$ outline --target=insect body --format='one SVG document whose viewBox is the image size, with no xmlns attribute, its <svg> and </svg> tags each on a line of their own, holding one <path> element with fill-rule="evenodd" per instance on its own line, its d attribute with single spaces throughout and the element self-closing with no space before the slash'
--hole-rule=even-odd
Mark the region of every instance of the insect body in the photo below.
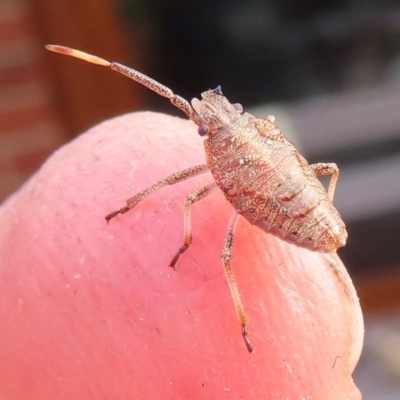
<svg viewBox="0 0 400 400">
<path fill-rule="evenodd" d="M 220 87 L 202 93 L 201 100 L 194 98 L 191 104 L 165 86 L 133 69 L 80 51 L 61 46 L 48 45 L 49 50 L 79 58 L 89 62 L 105 66 L 125 75 L 167 98 L 198 125 L 198 133 L 205 138 L 206 165 L 195 166 L 169 176 L 127 200 L 126 206 L 107 215 L 107 222 L 119 214 L 127 212 L 145 198 L 163 186 L 174 184 L 211 170 L 214 182 L 193 192 L 187 196 L 184 208 L 184 241 L 169 265 L 174 268 L 181 254 L 188 248 L 192 241 L 191 230 L 191 205 L 219 188 L 235 209 L 228 226 L 222 251 L 222 261 L 238 317 L 242 327 L 242 333 L 247 349 L 251 352 L 253 348 L 248 337 L 248 321 L 230 264 L 234 232 L 240 215 L 261 229 L 298 246 L 322 253 L 330 253 L 345 245 L 347 237 L 345 226 L 338 212 L 332 203 L 339 172 L 336 164 L 309 164 L 285 137 L 276 125 L 274 117 L 258 118 L 244 112 L 241 104 L 231 104 L 223 95 Z M 327 193 L 316 176 L 332 174 Z"/>
</svg>

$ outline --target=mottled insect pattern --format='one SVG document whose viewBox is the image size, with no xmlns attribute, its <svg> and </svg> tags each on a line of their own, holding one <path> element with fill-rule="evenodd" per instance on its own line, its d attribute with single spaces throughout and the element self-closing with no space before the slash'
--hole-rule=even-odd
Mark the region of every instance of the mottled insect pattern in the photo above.
<svg viewBox="0 0 400 400">
<path fill-rule="evenodd" d="M 331 253 L 345 245 L 347 237 L 346 229 L 339 213 L 333 205 L 333 198 L 339 174 L 336 164 L 330 163 L 309 164 L 299 153 L 292 143 L 288 141 L 276 125 L 274 117 L 260 118 L 244 112 L 241 104 L 231 104 L 223 94 L 220 87 L 201 93 L 201 100 L 194 98 L 190 103 L 178 95 L 174 94 L 172 90 L 140 72 L 115 62 L 111 62 L 78 50 L 56 45 L 48 45 L 46 49 L 110 68 L 125 75 L 166 98 L 189 117 L 198 127 L 198 134 L 204 138 L 206 164 L 192 167 L 176 173 L 165 178 L 127 200 L 127 205 L 107 215 L 107 222 L 119 214 L 127 212 L 152 193 L 164 186 L 171 185 L 210 171 L 214 179 L 213 183 L 196 190 L 186 197 L 184 208 L 184 237 L 182 245 L 172 259 L 170 266 L 175 268 L 180 255 L 186 251 L 192 242 L 191 227 L 191 208 L 194 203 L 204 198 L 217 189 L 221 190 L 234 209 L 226 234 L 222 250 L 222 261 L 238 318 L 241 324 L 244 342 L 249 352 L 253 352 L 253 347 L 248 337 L 248 320 L 231 267 L 231 259 L 234 233 L 240 215 L 264 231 L 273 234 L 286 241 L 316 252 Z M 318 175 L 332 175 L 327 192 L 318 179 Z"/>
</svg>

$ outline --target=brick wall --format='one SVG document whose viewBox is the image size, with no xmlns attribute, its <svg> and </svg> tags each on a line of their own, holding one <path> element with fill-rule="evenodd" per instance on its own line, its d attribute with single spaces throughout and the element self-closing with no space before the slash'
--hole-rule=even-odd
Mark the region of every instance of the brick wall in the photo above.
<svg viewBox="0 0 400 400">
<path fill-rule="evenodd" d="M 27 0 L 0 0 L 0 202 L 15 190 L 34 173 L 46 158 L 65 141 L 65 132 L 52 101 L 52 91 L 49 78 L 44 60 L 45 52 L 35 26 L 35 20 Z"/>
</svg>

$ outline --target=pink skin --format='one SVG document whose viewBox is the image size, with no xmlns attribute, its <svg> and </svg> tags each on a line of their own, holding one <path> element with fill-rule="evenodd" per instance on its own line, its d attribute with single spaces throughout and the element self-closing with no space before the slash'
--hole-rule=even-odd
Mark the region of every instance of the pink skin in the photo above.
<svg viewBox="0 0 400 400">
<path fill-rule="evenodd" d="M 190 166 L 205 163 L 201 140 L 192 122 L 154 113 L 135 113 L 100 124 L 54 154 L 25 186 L 5 203 L 0 211 L 0 369 L 2 398 L 39 400 L 54 399 L 311 399 L 322 400 L 361 399 L 351 377 L 361 351 L 362 339 L 362 319 L 358 303 L 349 299 L 324 255 L 295 247 L 264 232 L 241 219 L 235 237 L 232 264 L 250 321 L 249 336 L 256 350 L 250 355 L 244 345 L 220 259 L 221 246 L 232 208 L 218 191 L 193 207 L 193 243 L 179 261 L 176 272 L 167 266 L 182 242 L 184 198 L 188 193 L 212 180 L 209 174 L 158 191 L 126 214 L 118 216 L 106 224 L 105 215 L 125 205 L 125 200 L 165 176 Z"/>
</svg>

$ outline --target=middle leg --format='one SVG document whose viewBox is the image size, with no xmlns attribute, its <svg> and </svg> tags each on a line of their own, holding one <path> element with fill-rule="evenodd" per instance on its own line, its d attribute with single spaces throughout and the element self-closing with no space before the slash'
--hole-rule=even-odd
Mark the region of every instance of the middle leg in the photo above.
<svg viewBox="0 0 400 400">
<path fill-rule="evenodd" d="M 191 225 L 191 208 L 194 203 L 202 199 L 210 194 L 217 189 L 216 182 L 208 185 L 201 188 L 197 189 L 186 197 L 184 208 L 184 242 L 175 255 L 171 261 L 170 266 L 175 269 L 175 267 L 181 254 L 182 254 L 187 250 L 189 246 L 192 242 Z"/>
</svg>

